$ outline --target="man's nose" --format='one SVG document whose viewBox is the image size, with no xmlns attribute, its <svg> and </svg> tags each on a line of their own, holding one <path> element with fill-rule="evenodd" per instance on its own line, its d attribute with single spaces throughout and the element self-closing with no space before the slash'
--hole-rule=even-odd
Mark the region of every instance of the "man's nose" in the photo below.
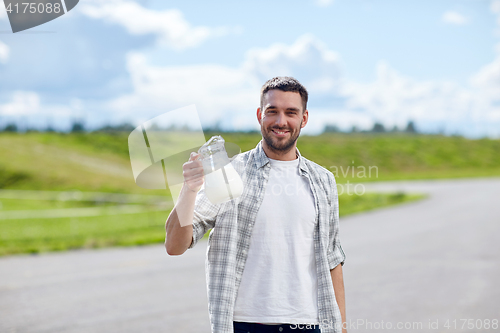
<svg viewBox="0 0 500 333">
<path fill-rule="evenodd" d="M 286 125 L 286 118 L 284 114 L 280 113 L 279 113 L 276 119 L 276 125 L 277 125 L 281 127 L 287 126 Z"/>
</svg>

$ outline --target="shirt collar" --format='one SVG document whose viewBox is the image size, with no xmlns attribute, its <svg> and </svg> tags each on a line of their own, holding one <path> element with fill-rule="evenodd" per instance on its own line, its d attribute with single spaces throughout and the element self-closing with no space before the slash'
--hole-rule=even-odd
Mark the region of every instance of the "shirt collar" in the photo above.
<svg viewBox="0 0 500 333">
<path fill-rule="evenodd" d="M 261 140 L 256 147 L 255 152 L 255 163 L 258 169 L 269 163 L 269 159 L 265 153 L 263 148 L 262 145 L 262 140 Z"/>
<path fill-rule="evenodd" d="M 256 147 L 255 160 L 255 161 L 257 168 L 260 168 L 269 163 L 269 159 L 265 153 L 263 148 L 262 145 L 262 140 L 261 140 Z M 296 148 L 296 152 L 298 156 L 299 162 L 299 168 L 301 171 L 301 175 L 307 173 L 307 168 L 305 163 L 305 159 L 302 157 L 298 148 Z"/>
</svg>

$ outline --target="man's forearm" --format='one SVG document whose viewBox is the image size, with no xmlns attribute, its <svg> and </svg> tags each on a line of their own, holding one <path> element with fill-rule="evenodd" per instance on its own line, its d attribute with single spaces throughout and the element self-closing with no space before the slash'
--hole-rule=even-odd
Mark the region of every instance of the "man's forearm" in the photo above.
<svg viewBox="0 0 500 333">
<path fill-rule="evenodd" d="M 167 220 L 166 225 L 166 235 L 165 246 L 166 250 L 169 255 L 180 255 L 184 253 L 189 247 L 191 243 L 192 239 L 193 231 L 192 225 L 181 227 L 177 214 L 175 207 L 170 214 Z"/>
<path fill-rule="evenodd" d="M 169 255 L 181 255 L 188 249 L 191 243 L 193 234 L 193 229 L 192 225 L 194 208 L 196 193 L 184 186 L 181 191 L 177 204 L 171 212 L 166 222 L 166 237 L 165 244 L 166 250 Z"/>
<path fill-rule="evenodd" d="M 342 332 L 346 332 L 346 329 L 344 329 L 346 320 L 345 298 L 345 294 L 343 278 L 342 265 L 340 264 L 330 271 L 333 285 L 336 299 L 339 307 L 342 319 Z"/>
</svg>

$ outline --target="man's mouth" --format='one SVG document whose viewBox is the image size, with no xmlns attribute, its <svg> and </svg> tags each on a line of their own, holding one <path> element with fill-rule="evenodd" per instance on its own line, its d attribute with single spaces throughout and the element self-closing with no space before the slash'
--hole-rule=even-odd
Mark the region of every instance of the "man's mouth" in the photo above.
<svg viewBox="0 0 500 333">
<path fill-rule="evenodd" d="M 274 133 L 279 136 L 284 136 L 290 131 L 285 130 L 271 129 L 273 133 Z"/>
</svg>

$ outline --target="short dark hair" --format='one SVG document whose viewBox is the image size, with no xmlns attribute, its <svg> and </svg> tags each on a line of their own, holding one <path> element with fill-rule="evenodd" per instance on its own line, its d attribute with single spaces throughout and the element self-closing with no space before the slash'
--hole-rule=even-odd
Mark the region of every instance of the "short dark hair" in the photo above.
<svg viewBox="0 0 500 333">
<path fill-rule="evenodd" d="M 263 85 L 261 89 L 260 100 L 260 105 L 261 109 L 263 108 L 264 98 L 265 94 L 269 91 L 274 89 L 283 91 L 288 92 L 298 92 L 301 96 L 303 108 L 303 112 L 307 109 L 308 93 L 305 87 L 295 78 L 286 76 L 280 77 L 275 77 L 269 80 Z"/>
</svg>

